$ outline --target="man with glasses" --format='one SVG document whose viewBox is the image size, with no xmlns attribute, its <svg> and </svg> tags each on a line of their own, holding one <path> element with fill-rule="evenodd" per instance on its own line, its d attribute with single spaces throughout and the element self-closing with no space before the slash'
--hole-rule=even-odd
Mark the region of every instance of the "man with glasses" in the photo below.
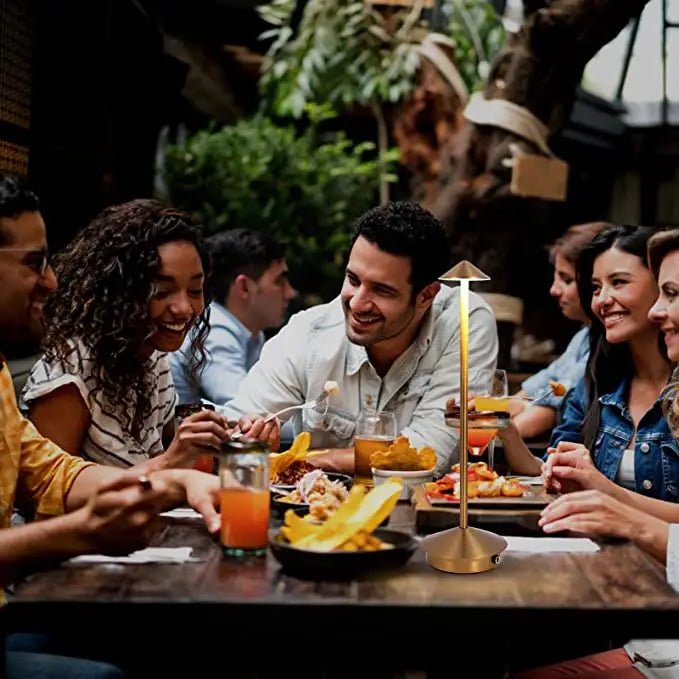
<svg viewBox="0 0 679 679">
<path fill-rule="evenodd" d="M 39 199 L 16 176 L 0 173 L 0 308 L 4 311 L 0 317 L 0 350 L 8 361 L 17 393 L 21 391 L 30 370 L 38 355 L 42 333 L 42 310 L 47 297 L 56 289 L 57 283 L 54 273 L 49 263 L 45 224 L 39 210 Z"/>
</svg>

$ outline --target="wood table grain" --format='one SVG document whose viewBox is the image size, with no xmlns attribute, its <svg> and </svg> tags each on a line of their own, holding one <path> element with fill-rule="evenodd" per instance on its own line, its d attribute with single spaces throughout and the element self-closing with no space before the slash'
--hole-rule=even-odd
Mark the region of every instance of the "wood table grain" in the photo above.
<svg viewBox="0 0 679 679">
<path fill-rule="evenodd" d="M 679 627 L 679 598 L 666 583 L 663 569 L 630 543 L 605 543 L 597 554 L 529 554 L 507 553 L 497 570 L 477 575 L 444 574 L 429 567 L 420 550 L 403 569 L 366 575 L 353 580 L 323 581 L 302 580 L 282 572 L 272 556 L 242 562 L 224 559 L 219 546 L 195 519 L 164 519 L 154 544 L 165 546 L 192 546 L 199 562 L 176 565 L 63 565 L 35 573 L 19 584 L 4 613 L 9 629 L 78 630 L 96 629 L 98 634 L 142 634 L 153 629 L 182 630 L 183 638 L 228 638 L 230 644 L 246 643 L 269 629 L 279 641 L 304 639 L 304 645 L 327 641 L 330 630 L 334 640 L 388 639 L 389 643 L 420 650 L 447 643 L 453 638 L 512 639 L 538 638 L 558 633 L 586 638 L 592 634 L 612 638 L 671 636 Z M 398 505 L 388 527 L 414 532 L 414 510 L 409 505 Z"/>
</svg>

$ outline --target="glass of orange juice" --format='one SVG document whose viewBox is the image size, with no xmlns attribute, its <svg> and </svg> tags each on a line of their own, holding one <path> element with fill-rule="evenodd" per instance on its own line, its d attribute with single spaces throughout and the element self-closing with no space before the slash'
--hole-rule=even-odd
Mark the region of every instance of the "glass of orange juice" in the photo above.
<svg viewBox="0 0 679 679">
<path fill-rule="evenodd" d="M 241 440 L 224 442 L 220 454 L 220 472 L 221 543 L 225 555 L 233 557 L 262 556 L 266 553 L 270 510 L 269 475 L 268 467 L 269 451 L 267 446 L 258 441 Z"/>
<path fill-rule="evenodd" d="M 393 442 L 396 436 L 396 420 L 393 412 L 362 411 L 359 415 L 356 426 L 354 442 L 354 481 L 370 487 L 373 485 L 373 480 L 370 459 L 373 453 L 379 450 L 386 450 Z"/>
</svg>

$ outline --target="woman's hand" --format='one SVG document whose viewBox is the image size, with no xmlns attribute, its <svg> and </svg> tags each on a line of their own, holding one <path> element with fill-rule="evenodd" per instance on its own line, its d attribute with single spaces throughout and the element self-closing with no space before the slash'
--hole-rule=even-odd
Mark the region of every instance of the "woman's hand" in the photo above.
<svg viewBox="0 0 679 679">
<path fill-rule="evenodd" d="M 549 455 L 547 461 L 542 464 L 542 473 L 546 490 L 553 492 L 570 493 L 575 491 L 595 489 L 605 493 L 612 494 L 614 484 L 603 475 L 593 464 L 589 451 L 583 444 L 562 441 L 554 448 L 548 448 Z"/>
<path fill-rule="evenodd" d="M 219 507 L 220 487 L 229 485 L 236 486 L 240 484 L 233 478 L 230 484 L 225 483 L 224 478 L 220 481 L 220 477 L 194 470 L 183 470 L 178 481 L 183 491 L 186 503 L 192 508 L 203 516 L 204 522 L 210 533 L 215 533 L 219 531 L 221 526 L 221 520 L 216 508 Z"/>
<path fill-rule="evenodd" d="M 244 416 L 238 423 L 241 432 L 248 438 L 256 439 L 267 444 L 272 451 L 278 451 L 280 445 L 281 423 L 277 418 L 267 422 L 266 417 L 256 416 Z"/>
<path fill-rule="evenodd" d="M 557 499 L 544 509 L 538 523 L 547 534 L 563 531 L 569 531 L 594 536 L 610 536 L 632 540 L 640 547 L 660 561 L 665 562 L 669 528 L 666 522 L 632 507 L 598 490 L 586 490 L 565 495 Z"/>
<path fill-rule="evenodd" d="M 192 466 L 197 456 L 205 454 L 220 448 L 222 442 L 228 438 L 228 427 L 226 419 L 222 415 L 210 410 L 202 410 L 183 419 L 178 428 L 172 441 L 165 454 L 167 461 L 165 467 L 183 467 Z"/>
</svg>

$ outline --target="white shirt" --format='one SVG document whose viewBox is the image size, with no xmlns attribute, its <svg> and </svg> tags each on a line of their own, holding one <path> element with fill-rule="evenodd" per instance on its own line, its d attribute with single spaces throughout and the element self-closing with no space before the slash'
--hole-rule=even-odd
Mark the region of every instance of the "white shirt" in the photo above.
<svg viewBox="0 0 679 679">
<path fill-rule="evenodd" d="M 122 414 L 103 401 L 101 393 L 94 399 L 89 398 L 97 379 L 92 370 L 92 362 L 83 346 L 79 344 L 77 348 L 68 358 L 63 368 L 58 361 L 48 362 L 44 356 L 33 367 L 22 393 L 22 409 L 31 402 L 67 384 L 75 384 L 90 412 L 91 421 L 83 441 L 81 456 L 97 463 L 121 467 L 131 466 L 163 452 L 162 432 L 165 425 L 173 418 L 176 398 L 167 354 L 154 351 L 147 363 L 149 374 L 149 393 L 151 413 L 144 422 L 141 434 L 141 444 L 133 439 L 123 428 Z"/>
<path fill-rule="evenodd" d="M 352 445 L 356 419 L 361 410 L 385 410 L 395 413 L 398 431 L 409 437 L 412 445 L 418 447 L 428 445 L 435 449 L 438 458 L 437 471 L 444 473 L 458 458 L 458 433 L 444 423 L 445 401 L 452 397 L 459 399 L 459 289 L 441 288 L 425 318 L 418 336 L 381 379 L 370 362 L 365 348 L 351 343 L 346 335 L 344 314 L 339 297 L 331 302 L 297 313 L 279 333 L 265 344 L 260 359 L 241 384 L 237 396 L 224 409 L 228 417 L 270 413 L 320 397 L 325 381 L 332 380 L 339 384 L 339 394 L 331 398 L 328 413 L 324 416 L 315 410 L 295 411 L 294 431 L 310 431 L 314 448 L 346 448 Z M 473 394 L 479 370 L 495 369 L 498 348 L 496 324 L 490 307 L 477 295 L 470 293 L 469 365 L 470 369 L 469 389 Z"/>
</svg>

